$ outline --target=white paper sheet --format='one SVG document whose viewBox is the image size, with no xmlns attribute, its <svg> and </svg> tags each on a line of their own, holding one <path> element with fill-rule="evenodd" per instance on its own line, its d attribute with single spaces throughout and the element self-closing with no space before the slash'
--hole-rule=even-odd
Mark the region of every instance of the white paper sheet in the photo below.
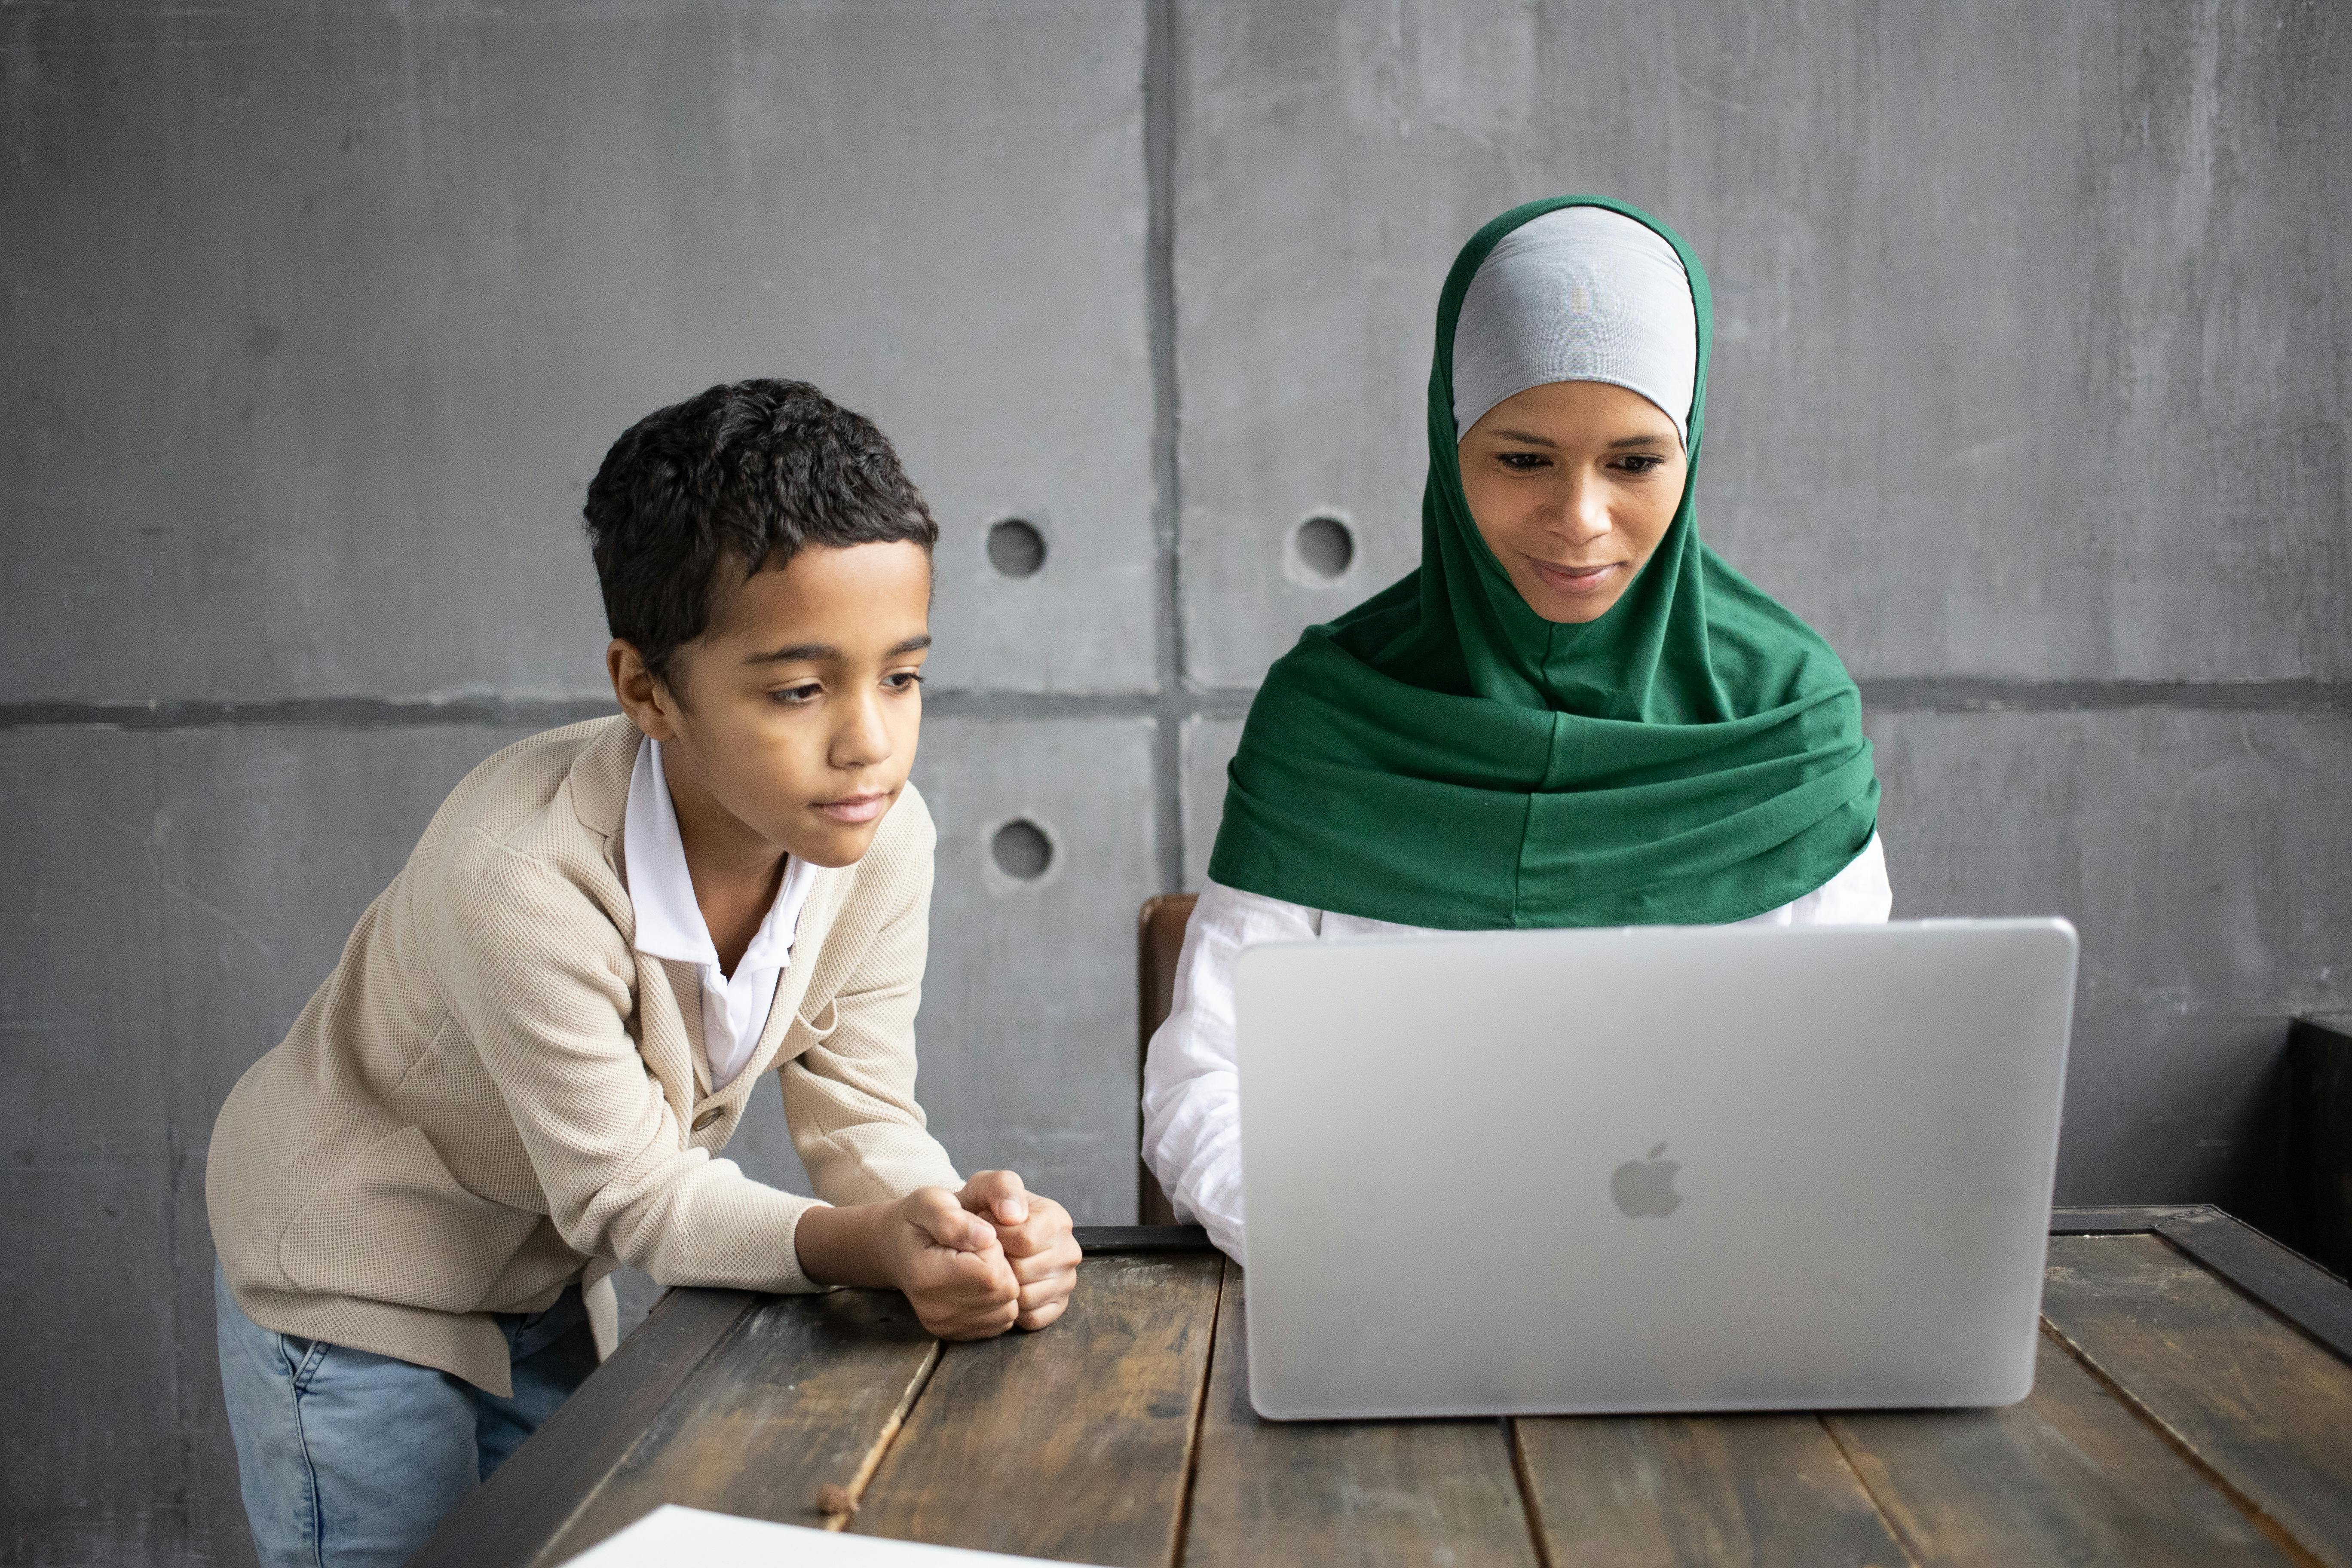
<svg viewBox="0 0 2352 1568">
<path fill-rule="evenodd" d="M 974 1568 L 985 1564 L 1034 1563 L 1047 1560 L 895 1541 L 747 1519 L 675 1505 L 663 1505 L 627 1529 L 570 1561 L 566 1568 Z"/>
</svg>

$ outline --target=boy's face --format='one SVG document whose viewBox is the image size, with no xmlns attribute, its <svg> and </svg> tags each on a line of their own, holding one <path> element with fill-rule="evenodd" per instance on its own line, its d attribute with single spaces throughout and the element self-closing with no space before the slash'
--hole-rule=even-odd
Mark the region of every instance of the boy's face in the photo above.
<svg viewBox="0 0 2352 1568">
<path fill-rule="evenodd" d="M 931 563 L 916 543 L 891 542 L 802 549 L 785 566 L 752 574 L 727 595 L 703 636 L 677 650 L 667 687 L 646 673 L 634 646 L 616 640 L 608 649 L 608 665 L 620 700 L 640 729 L 661 742 L 671 791 L 690 857 L 749 861 L 781 851 L 826 868 L 850 865 L 863 857 L 887 810 L 904 789 L 916 752 L 921 710 L 919 670 L 926 658 Z"/>
</svg>

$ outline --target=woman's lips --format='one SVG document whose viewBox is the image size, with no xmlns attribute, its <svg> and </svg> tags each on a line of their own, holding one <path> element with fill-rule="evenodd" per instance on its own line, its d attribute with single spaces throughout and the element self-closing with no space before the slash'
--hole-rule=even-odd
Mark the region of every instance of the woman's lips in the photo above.
<svg viewBox="0 0 2352 1568">
<path fill-rule="evenodd" d="M 814 804 L 814 809 L 838 822 L 849 825 L 862 824 L 877 818 L 889 803 L 889 793 L 878 791 Z"/>
<path fill-rule="evenodd" d="M 1592 593 L 1604 586 L 1622 563 L 1609 563 L 1589 567 L 1563 567 L 1530 558 L 1528 563 L 1541 582 L 1555 591 L 1572 595 Z"/>
</svg>

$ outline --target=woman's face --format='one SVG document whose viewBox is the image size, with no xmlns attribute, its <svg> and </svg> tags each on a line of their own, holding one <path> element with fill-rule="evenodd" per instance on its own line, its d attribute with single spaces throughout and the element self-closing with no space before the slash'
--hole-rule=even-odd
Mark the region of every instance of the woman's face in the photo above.
<svg viewBox="0 0 2352 1568">
<path fill-rule="evenodd" d="M 1459 441 L 1458 457 L 1465 493 L 1479 532 L 1528 605 L 1549 622 L 1585 624 L 1608 612 L 1654 551 L 1674 518 L 1684 489 L 1688 465 L 1673 422 L 1645 397 L 1611 384 L 1570 381 L 1529 387 L 1489 409 Z"/>
</svg>

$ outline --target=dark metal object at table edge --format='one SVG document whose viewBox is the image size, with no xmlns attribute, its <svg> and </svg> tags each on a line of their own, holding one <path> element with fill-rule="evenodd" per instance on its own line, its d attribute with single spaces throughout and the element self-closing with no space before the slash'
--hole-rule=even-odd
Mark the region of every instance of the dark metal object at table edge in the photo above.
<svg viewBox="0 0 2352 1568">
<path fill-rule="evenodd" d="M 1203 1228 L 1197 1226 L 1076 1226 L 1073 1232 L 1086 1256 L 1129 1254 L 1184 1253 L 1208 1250 L 1212 1246 Z"/>
</svg>

